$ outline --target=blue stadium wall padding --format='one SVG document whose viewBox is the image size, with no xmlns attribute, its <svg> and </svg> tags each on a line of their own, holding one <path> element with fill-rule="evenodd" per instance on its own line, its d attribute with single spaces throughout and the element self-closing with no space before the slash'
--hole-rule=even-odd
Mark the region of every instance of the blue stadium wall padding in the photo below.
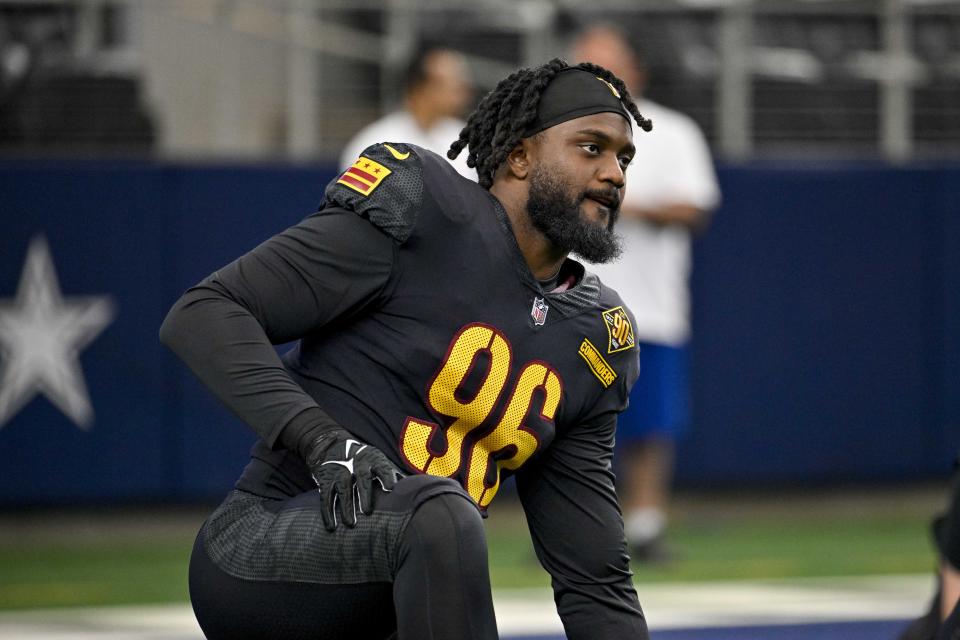
<svg viewBox="0 0 960 640">
<path fill-rule="evenodd" d="M 846 167 L 829 169 L 789 168 L 729 168 L 720 174 L 725 201 L 708 233 L 697 243 L 693 281 L 694 313 L 694 432 L 679 448 L 679 479 L 697 483 L 722 481 L 893 480 L 946 472 L 960 445 L 958 339 L 960 335 L 959 174 L 956 169 L 887 169 Z"/>
<path fill-rule="evenodd" d="M 693 375 L 694 426 L 678 450 L 678 480 L 684 484 L 900 480 L 944 475 L 960 445 L 960 167 L 891 168 L 867 165 L 836 167 L 724 167 L 719 171 L 725 199 L 708 232 L 695 243 Z M 157 500 L 216 499 L 228 490 L 244 463 L 253 435 L 210 396 L 157 340 L 158 325 L 179 293 L 218 267 L 314 210 L 334 168 L 309 165 L 187 165 L 144 161 L 0 161 L 0 315 L 13 307 L 31 238 L 45 236 L 65 302 L 84 296 L 109 296 L 116 310 L 112 322 L 76 355 L 95 415 L 88 429 L 80 429 L 41 393 L 0 426 L 0 505 Z M 0 386 L 9 354 L 0 348 Z"/>
</svg>

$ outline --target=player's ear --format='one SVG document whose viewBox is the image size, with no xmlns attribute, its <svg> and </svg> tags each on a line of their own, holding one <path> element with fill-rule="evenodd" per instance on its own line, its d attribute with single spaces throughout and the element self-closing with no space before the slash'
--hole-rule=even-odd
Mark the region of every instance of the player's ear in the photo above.
<svg viewBox="0 0 960 640">
<path fill-rule="evenodd" d="M 522 139 L 508 155 L 505 162 L 508 173 L 517 179 L 521 180 L 525 180 L 530 173 L 531 165 L 531 154 L 532 146 L 529 139 Z"/>
</svg>

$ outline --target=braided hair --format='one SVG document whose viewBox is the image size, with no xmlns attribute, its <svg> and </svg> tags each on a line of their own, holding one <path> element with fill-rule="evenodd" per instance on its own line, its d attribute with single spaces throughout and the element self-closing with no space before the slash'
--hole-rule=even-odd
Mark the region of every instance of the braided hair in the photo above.
<svg viewBox="0 0 960 640">
<path fill-rule="evenodd" d="M 523 137 L 526 130 L 535 121 L 541 94 L 555 76 L 570 65 L 560 58 L 556 58 L 538 67 L 520 69 L 498 83 L 496 87 L 484 97 L 470 116 L 458 139 L 451 144 L 446 156 L 452 161 L 468 146 L 467 165 L 477 170 L 480 186 L 488 190 L 492 185 L 495 172 Z M 606 69 L 594 64 L 585 62 L 573 66 L 594 74 L 611 84 L 619 92 L 624 105 L 640 127 L 645 131 L 651 131 L 652 122 L 642 116 L 622 80 Z"/>
</svg>

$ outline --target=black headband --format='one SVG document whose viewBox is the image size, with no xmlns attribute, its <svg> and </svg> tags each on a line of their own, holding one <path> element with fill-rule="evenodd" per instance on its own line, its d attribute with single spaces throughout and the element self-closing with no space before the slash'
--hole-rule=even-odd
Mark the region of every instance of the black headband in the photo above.
<svg viewBox="0 0 960 640">
<path fill-rule="evenodd" d="M 543 91 L 538 106 L 536 119 L 524 132 L 523 137 L 529 137 L 548 128 L 569 120 L 598 113 L 609 112 L 620 114 L 631 124 L 631 117 L 616 89 L 608 82 L 588 71 L 577 67 L 569 67 L 558 72 Z"/>
</svg>

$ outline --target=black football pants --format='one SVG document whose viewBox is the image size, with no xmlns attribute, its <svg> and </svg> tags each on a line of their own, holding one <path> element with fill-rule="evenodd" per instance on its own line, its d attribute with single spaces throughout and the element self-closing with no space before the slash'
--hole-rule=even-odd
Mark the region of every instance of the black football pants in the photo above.
<svg viewBox="0 0 960 640">
<path fill-rule="evenodd" d="M 235 490 L 204 525 L 196 541 L 190 563 L 190 595 L 199 624 L 209 640 L 251 640 L 255 639 L 314 640 L 488 640 L 498 638 L 489 582 L 485 536 L 479 512 L 457 482 L 428 476 L 414 476 L 402 479 L 392 493 L 379 495 L 375 513 L 358 517 L 358 526 L 352 529 L 340 525 L 334 533 L 326 532 L 321 521 L 319 492 L 313 491 L 282 501 L 264 499 Z"/>
</svg>

